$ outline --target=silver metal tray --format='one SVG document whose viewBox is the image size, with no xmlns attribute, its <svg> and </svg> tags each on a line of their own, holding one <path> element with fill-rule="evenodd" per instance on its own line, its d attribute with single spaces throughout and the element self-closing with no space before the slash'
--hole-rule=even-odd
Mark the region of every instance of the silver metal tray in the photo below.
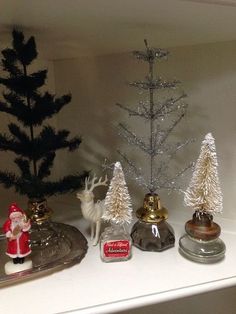
<svg viewBox="0 0 236 314">
<path fill-rule="evenodd" d="M 51 222 L 51 226 L 59 236 L 56 240 L 50 242 L 46 245 L 40 246 L 36 246 L 32 245 L 32 253 L 29 258 L 33 261 L 33 268 L 23 271 L 15 273 L 7 276 L 4 271 L 4 266 L 7 261 L 9 261 L 9 257 L 5 255 L 6 247 L 6 239 L 4 234 L 0 234 L 0 287 L 3 286 L 16 283 L 23 280 L 28 280 L 57 271 L 80 262 L 86 254 L 88 248 L 86 239 L 78 229 L 72 226 L 60 223 Z"/>
</svg>

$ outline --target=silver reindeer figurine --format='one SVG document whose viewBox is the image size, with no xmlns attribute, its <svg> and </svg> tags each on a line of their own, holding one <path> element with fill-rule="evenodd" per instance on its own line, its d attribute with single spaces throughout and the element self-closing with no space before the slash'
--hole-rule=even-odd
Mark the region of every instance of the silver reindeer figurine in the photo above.
<svg viewBox="0 0 236 314">
<path fill-rule="evenodd" d="M 91 181 L 89 177 L 88 176 L 85 180 L 85 189 L 81 192 L 76 194 L 76 196 L 81 202 L 81 209 L 83 217 L 91 223 L 91 240 L 93 240 L 93 244 L 94 246 L 98 244 L 100 234 L 101 222 L 101 218 L 105 209 L 104 200 L 98 200 L 95 204 L 94 201 L 94 195 L 93 191 L 95 187 L 100 186 L 107 186 L 107 182 L 108 180 L 106 175 L 105 178 L 102 182 L 102 177 L 100 177 L 98 181 L 96 183 L 94 182 L 98 179 L 97 178 L 94 174 L 94 176 Z"/>
</svg>

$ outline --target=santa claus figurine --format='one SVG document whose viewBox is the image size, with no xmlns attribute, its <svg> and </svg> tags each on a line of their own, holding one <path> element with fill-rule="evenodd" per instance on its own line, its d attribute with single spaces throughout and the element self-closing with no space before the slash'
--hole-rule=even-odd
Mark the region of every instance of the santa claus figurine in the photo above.
<svg viewBox="0 0 236 314">
<path fill-rule="evenodd" d="M 6 236 L 7 240 L 7 249 L 6 254 L 13 259 L 13 264 L 23 264 L 26 256 L 28 256 L 31 252 L 29 244 L 29 231 L 31 227 L 30 220 L 27 220 L 26 216 L 23 210 L 15 203 L 10 205 L 9 210 L 8 218 L 3 226 L 3 230 Z M 5 267 L 6 272 L 10 273 L 13 271 L 7 272 L 6 267 L 7 263 Z"/>
</svg>

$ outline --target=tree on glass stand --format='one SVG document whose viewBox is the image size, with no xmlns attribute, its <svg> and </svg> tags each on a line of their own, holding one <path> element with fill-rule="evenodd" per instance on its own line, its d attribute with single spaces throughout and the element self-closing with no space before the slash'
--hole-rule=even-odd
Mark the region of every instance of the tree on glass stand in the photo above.
<svg viewBox="0 0 236 314">
<path fill-rule="evenodd" d="M 108 191 L 106 195 L 105 202 L 105 210 L 102 218 L 106 221 L 111 222 L 111 227 L 106 228 L 101 237 L 100 247 L 101 255 L 101 259 L 105 262 L 121 261 L 125 261 L 131 258 L 131 249 L 132 243 L 131 238 L 129 234 L 126 230 L 126 226 L 125 225 L 130 223 L 132 219 L 132 209 L 131 200 L 126 183 L 122 167 L 120 162 L 116 162 L 114 166 L 113 177 L 110 183 Z"/>
<path fill-rule="evenodd" d="M 185 193 L 185 204 L 195 210 L 192 220 L 190 220 L 186 223 L 185 228 L 187 234 L 180 239 L 180 251 L 185 257 L 198 262 L 206 263 L 215 262 L 223 258 L 225 253 L 225 245 L 219 237 L 221 230 L 220 226 L 213 221 L 213 214 L 222 212 L 222 194 L 218 174 L 218 165 L 215 145 L 215 141 L 211 133 L 208 133 L 202 143 L 200 154 L 195 166 L 192 178 L 188 188 Z"/>
<path fill-rule="evenodd" d="M 183 142 L 172 142 L 168 140 L 184 117 L 186 112 L 187 106 L 183 100 L 186 96 L 185 93 L 173 93 L 177 88 L 180 82 L 175 80 L 171 81 L 164 80 L 155 74 L 155 66 L 157 62 L 167 58 L 168 51 L 162 49 L 149 47 L 145 39 L 145 51 L 133 51 L 134 57 L 148 64 L 148 74 L 145 79 L 132 82 L 129 85 L 136 88 L 144 94 L 146 99 L 142 100 L 133 108 L 125 106 L 121 104 L 117 104 L 120 108 L 126 111 L 130 116 L 144 121 L 146 130 L 145 134 L 141 136 L 138 135 L 123 123 L 119 123 L 119 134 L 131 145 L 137 148 L 145 154 L 147 164 L 149 169 L 147 174 L 133 161 L 123 152 L 119 151 L 121 156 L 127 164 L 126 170 L 129 176 L 135 179 L 138 185 L 142 186 L 148 193 L 145 196 L 143 206 L 137 212 L 137 216 L 139 220 L 134 226 L 131 233 L 134 244 L 142 250 L 161 251 L 174 245 L 175 240 L 173 230 L 166 221 L 168 215 L 166 209 L 161 206 L 160 199 L 156 191 L 161 189 L 174 190 L 179 190 L 177 179 L 183 175 L 187 169 L 191 168 L 191 164 L 174 174 L 170 170 L 170 163 L 179 151 L 185 147 L 191 140 L 188 139 Z"/>
<path fill-rule="evenodd" d="M 61 109 L 71 101 L 71 95 L 67 94 L 57 98 L 55 95 L 40 89 L 46 85 L 47 70 L 43 70 L 32 72 L 30 67 L 38 55 L 34 36 L 25 41 L 23 33 L 13 29 L 12 36 L 12 47 L 2 50 L 2 66 L 3 70 L 6 75 L 0 78 L 0 84 L 4 87 L 0 104 L 0 111 L 9 115 L 15 119 L 18 123 L 12 122 L 8 124 L 8 133 L 0 134 L 0 150 L 14 153 L 17 157 L 13 160 L 19 171 L 13 172 L 6 170 L 0 171 L 0 183 L 7 188 L 13 187 L 17 193 L 28 196 L 29 201 L 28 214 L 31 219 L 36 225 L 40 226 L 48 221 L 51 215 L 51 211 L 47 206 L 46 197 L 73 191 L 81 187 L 85 178 L 87 173 L 69 175 L 53 181 L 49 178 L 57 151 L 61 149 L 66 149 L 70 152 L 75 151 L 79 146 L 81 142 L 81 138 L 77 136 L 73 138 L 69 138 L 70 132 L 65 129 L 57 131 L 44 121 L 60 112 Z"/>
</svg>

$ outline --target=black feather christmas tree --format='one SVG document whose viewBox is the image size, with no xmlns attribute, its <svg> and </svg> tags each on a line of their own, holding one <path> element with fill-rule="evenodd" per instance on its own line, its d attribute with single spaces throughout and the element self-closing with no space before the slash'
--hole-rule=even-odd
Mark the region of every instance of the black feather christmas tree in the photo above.
<svg viewBox="0 0 236 314">
<path fill-rule="evenodd" d="M 16 156 L 14 161 L 19 169 L 19 174 L 6 171 L 0 171 L 0 183 L 7 188 L 14 187 L 16 191 L 22 195 L 26 195 L 30 199 L 42 200 L 46 197 L 73 191 L 81 186 L 87 174 L 87 173 L 69 175 L 61 178 L 57 181 L 50 181 L 49 177 L 51 173 L 51 169 L 53 165 L 57 150 L 62 149 L 66 149 L 70 152 L 75 151 L 79 146 L 81 142 L 81 137 L 76 137 L 69 139 L 70 132 L 64 129 L 57 131 L 49 125 L 45 124 L 45 120 L 55 115 L 66 105 L 72 100 L 69 94 L 58 98 L 54 95 L 48 92 L 41 92 L 40 89 L 45 83 L 47 76 L 47 70 L 43 70 L 31 73 L 28 68 L 37 57 L 37 51 L 34 36 L 25 41 L 24 33 L 14 30 L 12 33 L 13 39 L 11 48 L 7 48 L 2 51 L 3 58 L 2 61 L 3 71 L 7 74 L 3 77 L 0 77 L 0 84 L 5 87 L 2 94 L 3 98 L 0 102 L 0 111 L 8 114 L 15 118 L 19 122 L 8 124 L 9 134 L 0 134 L 0 150 L 13 152 Z"/>
</svg>

